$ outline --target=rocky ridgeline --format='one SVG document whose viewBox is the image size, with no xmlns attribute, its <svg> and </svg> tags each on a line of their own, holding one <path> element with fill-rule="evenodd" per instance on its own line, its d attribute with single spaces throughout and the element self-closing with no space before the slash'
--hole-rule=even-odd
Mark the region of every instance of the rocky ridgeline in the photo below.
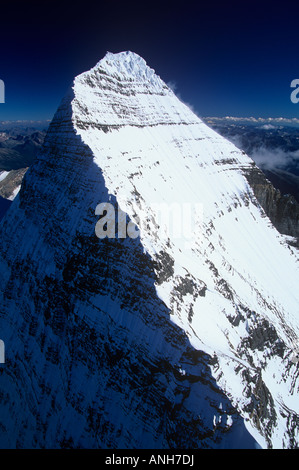
<svg viewBox="0 0 299 470">
<path fill-rule="evenodd" d="M 246 173 L 247 178 L 251 186 L 258 201 L 273 224 L 280 233 L 287 235 L 294 239 L 289 240 L 289 243 L 299 248 L 299 204 L 292 195 L 284 195 L 277 189 L 273 185 L 265 176 L 263 172 L 254 164 L 253 168 Z"/>
</svg>

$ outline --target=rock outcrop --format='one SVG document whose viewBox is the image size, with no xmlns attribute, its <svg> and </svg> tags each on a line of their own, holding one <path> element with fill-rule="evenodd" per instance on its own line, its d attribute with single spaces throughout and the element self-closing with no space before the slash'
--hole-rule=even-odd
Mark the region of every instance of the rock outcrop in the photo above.
<svg viewBox="0 0 299 470">
<path fill-rule="evenodd" d="M 293 245 L 299 247 L 299 204 L 292 195 L 284 195 L 277 189 L 271 183 L 257 166 L 253 165 L 252 169 L 248 170 L 246 174 L 248 181 L 251 186 L 258 201 L 273 224 L 277 229 L 281 233 L 292 237 L 289 242 Z"/>
</svg>

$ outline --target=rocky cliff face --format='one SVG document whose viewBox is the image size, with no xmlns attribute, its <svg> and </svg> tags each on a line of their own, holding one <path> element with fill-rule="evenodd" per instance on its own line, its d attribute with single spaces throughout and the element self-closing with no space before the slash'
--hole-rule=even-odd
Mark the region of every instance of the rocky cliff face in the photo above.
<svg viewBox="0 0 299 470">
<path fill-rule="evenodd" d="M 22 182 L 24 176 L 28 168 L 23 168 L 16 170 L 12 170 L 8 172 L 1 172 L 0 177 L 2 176 L 0 183 L 0 196 L 5 199 L 9 200 L 13 200 L 17 194 L 20 189 Z"/>
<path fill-rule="evenodd" d="M 294 239 L 289 241 L 292 245 L 299 247 L 299 205 L 293 196 L 289 195 L 282 195 L 280 191 L 274 187 L 271 183 L 265 176 L 263 172 L 254 165 L 252 169 L 248 170 L 246 174 L 248 180 L 258 201 L 273 224 L 280 233 L 287 235 Z"/>
<path fill-rule="evenodd" d="M 130 52 L 108 55 L 91 70 L 77 77 L 51 123 L 42 150 L 24 178 L 21 190 L 1 224 L 0 301 L 0 332 L 5 345 L 6 360 L 0 369 L 1 447 L 92 448 L 215 448 L 298 447 L 298 364 L 294 360 L 293 349 L 298 337 L 298 275 L 296 255 L 266 217 L 245 177 L 253 162 L 234 146 L 210 129 L 185 106 L 139 56 Z M 95 228 L 102 215 L 98 204 L 107 204 L 116 210 L 115 237 L 98 238 Z M 138 225 L 137 237 L 123 233 L 123 213 L 127 224 Z M 160 217 L 161 207 L 168 211 L 166 220 Z M 107 217 L 105 230 L 111 222 Z"/>
</svg>

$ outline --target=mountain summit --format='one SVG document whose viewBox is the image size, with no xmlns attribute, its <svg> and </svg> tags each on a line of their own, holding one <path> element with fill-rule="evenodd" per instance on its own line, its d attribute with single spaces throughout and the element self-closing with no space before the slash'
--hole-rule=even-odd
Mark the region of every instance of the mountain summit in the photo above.
<svg viewBox="0 0 299 470">
<path fill-rule="evenodd" d="M 294 350 L 298 343 L 298 260 L 295 252 L 273 226 L 256 199 L 245 175 L 256 167 L 252 160 L 232 144 L 205 125 L 173 92 L 136 53 L 123 52 L 118 54 L 109 53 L 93 68 L 77 77 L 53 118 L 41 151 L 25 176 L 19 193 L 1 223 L 0 300 L 0 333 L 5 349 L 5 364 L 0 365 L 1 423 L 0 446 L 6 448 L 215 448 L 298 448 L 298 364 Z"/>
</svg>

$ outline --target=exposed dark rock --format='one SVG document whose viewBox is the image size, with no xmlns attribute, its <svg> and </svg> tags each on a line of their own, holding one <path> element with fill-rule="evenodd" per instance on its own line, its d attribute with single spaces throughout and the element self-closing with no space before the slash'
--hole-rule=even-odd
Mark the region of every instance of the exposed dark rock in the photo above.
<svg viewBox="0 0 299 470">
<path fill-rule="evenodd" d="M 12 202 L 6 199 L 1 196 L 0 197 L 0 220 L 2 219 L 9 208 Z"/>
<path fill-rule="evenodd" d="M 0 182 L 0 196 L 1 196 L 6 199 L 12 197 L 16 188 L 21 185 L 24 176 L 28 168 L 21 168 L 17 170 L 11 170 L 4 180 Z"/>
<path fill-rule="evenodd" d="M 174 259 L 166 252 L 160 252 L 156 257 L 154 261 L 153 262 L 153 266 L 155 270 L 156 276 L 156 281 L 158 284 L 162 284 L 164 282 L 170 277 L 173 275 L 174 271 L 173 267 L 174 263 Z"/>
<path fill-rule="evenodd" d="M 250 170 L 246 170 L 245 174 L 248 181 L 251 186 L 258 201 L 273 224 L 280 233 L 296 238 L 295 246 L 299 246 L 299 204 L 292 195 L 282 195 L 280 191 L 273 186 L 271 182 L 267 179 L 262 171 L 258 167 L 254 166 Z"/>
</svg>

